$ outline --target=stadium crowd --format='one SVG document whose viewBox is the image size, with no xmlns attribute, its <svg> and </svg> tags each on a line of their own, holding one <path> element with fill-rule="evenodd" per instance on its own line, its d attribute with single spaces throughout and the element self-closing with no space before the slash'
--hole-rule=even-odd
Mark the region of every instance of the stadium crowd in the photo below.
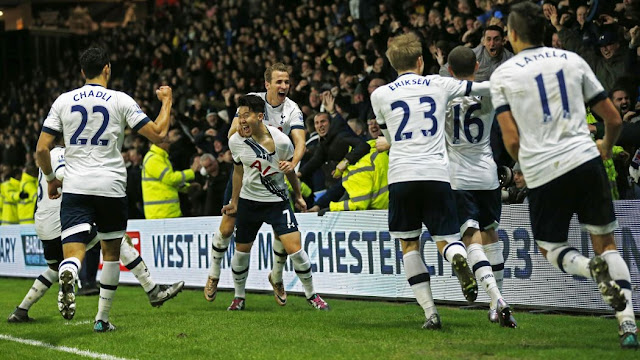
<svg viewBox="0 0 640 360">
<path fill-rule="evenodd" d="M 360 159 L 384 166 L 384 157 L 373 156 L 386 148 L 376 140 L 380 135 L 368 97 L 376 88 L 394 80 L 396 75 L 384 55 L 388 37 L 412 31 L 422 38 L 429 52 L 424 54 L 426 73 L 447 75 L 445 60 L 451 49 L 460 44 L 473 48 L 480 63 L 479 80 L 487 80 L 492 71 L 512 55 L 504 30 L 510 0 L 381 1 L 359 0 L 257 1 L 253 0 L 185 1 L 155 7 L 146 19 L 136 19 L 121 27 L 102 28 L 81 38 L 84 47 L 97 44 L 109 50 L 113 72 L 111 88 L 129 93 L 151 117 L 158 113 L 160 104 L 154 100 L 154 90 L 163 84 L 172 86 L 175 102 L 167 146 L 155 151 L 145 139 L 131 132 L 126 137 L 122 153 L 128 168 L 129 218 L 145 217 L 142 180 L 146 176 L 144 156 L 150 151 L 165 152 L 174 178 L 172 185 L 181 205 L 171 216 L 220 215 L 224 191 L 233 164 L 226 137 L 236 110 L 236 100 L 247 92 L 264 91 L 264 70 L 278 61 L 288 66 L 291 82 L 288 97 L 296 102 L 304 114 L 308 147 L 299 174 L 307 186 L 304 192 L 311 211 L 383 208 L 387 205 L 373 200 L 361 206 L 352 200 L 363 194 L 343 184 L 345 171 L 366 167 Z M 574 51 L 588 61 L 624 119 L 624 129 L 613 160 L 606 164 L 615 199 L 638 198 L 637 184 L 630 180 L 629 167 L 640 142 L 639 62 L 640 30 L 640 1 L 547 0 L 542 3 L 548 22 L 545 44 Z M 57 73 L 45 74 L 37 67 L 32 74 L 4 87 L 0 95 L 0 127 L 3 148 L 0 153 L 3 205 L 2 224 L 29 222 L 36 201 L 34 151 L 42 125 L 53 100 L 63 92 L 83 85 L 77 55 L 69 51 L 57 60 Z M 516 167 L 516 183 L 504 183 L 503 202 L 524 202 L 526 181 Z M 497 164 L 511 168 L 515 165 L 503 149 L 497 122 L 493 145 Z M 369 191 L 379 194 L 387 181 L 374 174 L 364 181 Z M 603 125 L 590 113 L 587 119 L 595 140 L 603 134 Z M 328 148 L 337 138 L 347 145 Z M 503 169 L 505 179 L 512 178 L 510 170 Z M 347 194 L 352 201 L 339 203 Z M 328 116 L 313 116 L 322 111 Z"/>
</svg>

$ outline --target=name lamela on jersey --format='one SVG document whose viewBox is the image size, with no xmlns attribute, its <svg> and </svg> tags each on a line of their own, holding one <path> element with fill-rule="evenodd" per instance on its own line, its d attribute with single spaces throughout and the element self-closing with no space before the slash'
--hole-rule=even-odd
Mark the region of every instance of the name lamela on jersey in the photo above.
<svg viewBox="0 0 640 360">
<path fill-rule="evenodd" d="M 540 60 L 544 60 L 550 58 L 560 58 L 568 60 L 566 52 L 547 51 L 543 53 L 533 54 L 529 56 L 523 56 L 523 58 L 516 61 L 515 60 L 515 64 L 523 68 L 530 63 Z M 524 63 L 521 62 L 524 61 Z"/>
</svg>

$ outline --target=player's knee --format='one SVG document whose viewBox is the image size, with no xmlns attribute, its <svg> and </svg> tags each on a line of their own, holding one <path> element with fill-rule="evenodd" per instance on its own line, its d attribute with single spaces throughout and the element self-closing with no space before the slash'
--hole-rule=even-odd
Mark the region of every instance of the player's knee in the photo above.
<svg viewBox="0 0 640 360">
<path fill-rule="evenodd" d="M 559 250 L 563 248 L 569 248 L 568 242 L 549 242 L 538 240 L 536 240 L 537 245 L 543 256 L 554 266 L 558 267 L 558 262 Z"/>
<path fill-rule="evenodd" d="M 401 245 L 403 254 L 405 254 L 411 251 L 419 251 L 420 244 L 418 236 L 414 238 L 402 239 L 401 240 Z"/>
<path fill-rule="evenodd" d="M 223 238 L 227 238 L 231 236 L 232 236 L 235 225 L 235 219 L 231 217 L 225 217 L 227 218 L 226 220 L 224 216 L 223 219 L 220 224 L 219 229 L 220 234 Z"/>
<path fill-rule="evenodd" d="M 119 261 L 120 254 L 120 250 L 122 242 L 121 240 L 103 241 L 101 243 L 103 258 L 106 261 Z"/>
</svg>

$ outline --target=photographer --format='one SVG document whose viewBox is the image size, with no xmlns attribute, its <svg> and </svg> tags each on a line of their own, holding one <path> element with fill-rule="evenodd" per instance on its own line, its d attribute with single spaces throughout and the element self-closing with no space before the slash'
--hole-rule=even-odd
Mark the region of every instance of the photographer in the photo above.
<svg viewBox="0 0 640 360">
<path fill-rule="evenodd" d="M 502 202 L 505 204 L 517 204 L 528 203 L 527 199 L 529 192 L 525 179 L 520 167 L 519 163 L 516 163 L 512 170 L 511 176 L 507 176 L 507 179 L 502 188 Z M 501 175 L 501 183 L 505 182 L 503 177 Z"/>
</svg>

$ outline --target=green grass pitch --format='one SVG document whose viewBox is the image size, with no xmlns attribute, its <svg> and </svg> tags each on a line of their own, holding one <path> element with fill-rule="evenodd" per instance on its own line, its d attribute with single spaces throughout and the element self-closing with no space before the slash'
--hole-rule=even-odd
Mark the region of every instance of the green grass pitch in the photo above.
<svg viewBox="0 0 640 360">
<path fill-rule="evenodd" d="M 5 319 L 20 302 L 33 280 L 0 278 L 0 308 L 4 317 L 0 322 L 0 334 L 130 359 L 419 359 L 618 359 L 640 357 L 640 353 L 620 350 L 615 319 L 590 316 L 540 315 L 516 310 L 515 315 L 520 327 L 516 329 L 506 329 L 488 322 L 486 310 L 468 310 L 452 307 L 438 306 L 444 328 L 437 332 L 420 329 L 425 319 L 422 311 L 416 304 L 330 299 L 326 299 L 333 309 L 329 312 L 320 312 L 311 308 L 302 296 L 290 294 L 286 307 L 279 307 L 270 294 L 247 294 L 247 309 L 242 312 L 225 311 L 233 296 L 232 292 L 222 290 L 214 303 L 205 302 L 201 289 L 187 289 L 160 308 L 152 308 L 140 287 L 122 286 L 118 288 L 111 313 L 111 320 L 118 327 L 116 332 L 99 334 L 92 331 L 93 318 L 97 309 L 97 297 L 78 297 L 76 317 L 67 323 L 57 311 L 57 284 L 29 312 L 36 321 L 28 324 L 9 324 Z M 83 357 L 45 348 L 0 339 L 0 359 L 74 359 Z"/>
</svg>

